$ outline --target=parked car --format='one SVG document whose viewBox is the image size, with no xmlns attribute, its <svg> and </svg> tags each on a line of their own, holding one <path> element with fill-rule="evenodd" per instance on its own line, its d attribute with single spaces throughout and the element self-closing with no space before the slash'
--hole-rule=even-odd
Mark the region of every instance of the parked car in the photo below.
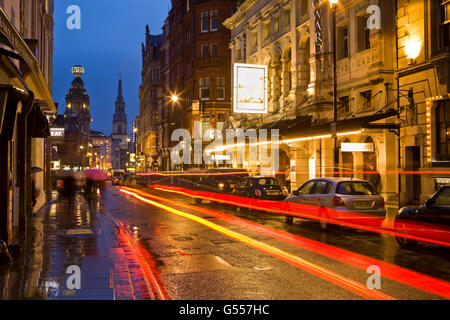
<svg viewBox="0 0 450 320">
<path fill-rule="evenodd" d="M 430 198 L 426 201 L 425 205 L 417 207 L 405 207 L 400 209 L 395 219 L 394 226 L 398 233 L 407 235 L 407 234 L 434 239 L 446 242 L 449 242 L 450 238 L 450 186 L 444 186 L 439 190 Z M 396 239 L 399 244 L 404 247 L 415 245 L 417 241 L 397 234 Z"/>
<path fill-rule="evenodd" d="M 111 170 L 111 176 L 112 184 L 115 185 L 120 185 L 122 179 L 125 174 L 124 170 L 121 170 L 117 169 L 115 170 Z"/>
<path fill-rule="evenodd" d="M 245 197 L 252 198 L 267 200 L 275 200 L 282 201 L 288 194 L 286 188 L 281 185 L 277 178 L 270 176 L 254 176 L 243 178 L 236 186 L 233 191 L 233 195 Z"/>
<path fill-rule="evenodd" d="M 374 186 L 368 181 L 350 178 L 319 178 L 312 179 L 303 184 L 299 189 L 294 190 L 293 194 L 286 198 L 284 202 L 300 203 L 319 207 L 318 215 L 325 218 L 328 217 L 327 208 L 331 208 L 336 211 L 355 212 L 370 214 L 382 217 L 385 217 L 386 212 L 383 197 L 379 195 Z M 322 229 L 327 229 L 328 223 L 325 219 L 320 221 L 320 225 Z M 286 215 L 286 222 L 292 223 L 294 217 L 290 215 Z"/>
<path fill-rule="evenodd" d="M 227 168 L 214 168 L 206 171 L 204 175 L 198 176 L 198 190 L 210 191 L 218 193 L 222 193 L 231 194 L 236 186 L 242 178 L 249 176 L 249 172 L 245 169 Z M 201 203 L 203 199 L 195 198 L 196 203 Z"/>
</svg>

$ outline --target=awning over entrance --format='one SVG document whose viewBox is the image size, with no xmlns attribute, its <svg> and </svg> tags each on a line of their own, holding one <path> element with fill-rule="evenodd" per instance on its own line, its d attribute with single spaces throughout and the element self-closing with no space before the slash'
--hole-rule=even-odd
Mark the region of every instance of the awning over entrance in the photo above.
<svg viewBox="0 0 450 320">
<path fill-rule="evenodd" d="M 331 134 L 331 127 L 332 121 L 317 125 L 312 125 L 309 117 L 303 117 L 290 120 L 281 121 L 263 126 L 267 129 L 279 129 L 280 135 L 284 138 L 295 138 L 321 136 Z M 368 116 L 341 120 L 336 123 L 336 133 L 345 133 L 360 130 L 363 128 L 380 128 L 391 129 L 395 127 L 394 124 L 383 126 L 385 125 L 374 125 L 373 122 L 395 116 L 399 113 L 395 109 L 390 109 L 385 112 L 378 113 Z"/>
<path fill-rule="evenodd" d="M 8 56 L 13 59 L 16 59 L 20 61 L 20 76 L 28 88 L 27 89 L 33 92 L 35 99 L 45 101 L 47 104 L 40 104 L 41 109 L 43 112 L 56 113 L 57 110 L 46 82 L 39 66 L 39 63 L 26 43 L 9 19 L 1 7 L 0 9 L 0 43 L 3 47 L 0 54 Z"/>
</svg>

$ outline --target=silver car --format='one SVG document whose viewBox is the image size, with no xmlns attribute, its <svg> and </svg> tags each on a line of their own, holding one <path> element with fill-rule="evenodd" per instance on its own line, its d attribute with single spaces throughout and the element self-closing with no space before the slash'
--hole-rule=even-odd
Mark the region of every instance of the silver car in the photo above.
<svg viewBox="0 0 450 320">
<path fill-rule="evenodd" d="M 287 209 L 290 203 L 298 203 L 316 206 L 319 208 L 318 213 L 319 217 L 328 218 L 328 213 L 327 208 L 332 208 L 334 212 L 341 213 L 352 212 L 359 212 L 378 216 L 384 218 L 386 214 L 383 197 L 378 194 L 374 186 L 368 181 L 350 178 L 316 178 L 308 181 L 301 186 L 298 190 L 294 190 L 292 195 L 288 196 L 285 200 Z M 320 220 L 320 224 L 323 229 L 326 229 L 328 224 L 326 220 Z M 290 215 L 286 215 L 286 221 L 291 224 L 294 217 Z M 332 218 L 338 219 L 341 217 L 337 216 Z"/>
</svg>

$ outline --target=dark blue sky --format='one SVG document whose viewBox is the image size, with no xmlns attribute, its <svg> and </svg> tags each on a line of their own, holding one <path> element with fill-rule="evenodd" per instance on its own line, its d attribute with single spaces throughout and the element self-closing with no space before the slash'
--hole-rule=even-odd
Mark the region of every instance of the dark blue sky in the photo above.
<svg viewBox="0 0 450 320">
<path fill-rule="evenodd" d="M 56 0 L 54 15 L 54 54 L 53 77 L 53 93 L 54 101 L 59 103 L 58 113 L 63 113 L 65 109 L 65 93 L 69 90 L 73 76 L 71 72 L 72 66 L 79 64 L 85 68 L 84 83 L 90 98 L 90 108 L 93 121 L 91 128 L 103 131 L 107 135 L 111 134 L 112 128 L 112 119 L 117 91 L 119 73 L 122 73 L 124 95 L 130 131 L 131 124 L 139 110 L 139 101 L 138 92 L 141 81 L 141 44 L 145 37 L 145 25 L 149 24 L 151 34 L 160 34 L 170 6 L 170 0 Z M 66 26 L 66 21 L 69 16 L 66 12 L 69 5 L 78 5 L 81 9 L 81 30 L 69 30 Z"/>
</svg>

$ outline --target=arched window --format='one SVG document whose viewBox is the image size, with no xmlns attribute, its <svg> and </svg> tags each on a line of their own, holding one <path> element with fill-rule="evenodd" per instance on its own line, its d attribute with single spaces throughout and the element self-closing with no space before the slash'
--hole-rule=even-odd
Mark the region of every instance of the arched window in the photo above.
<svg viewBox="0 0 450 320">
<path fill-rule="evenodd" d="M 122 126 L 120 125 L 118 125 L 118 133 L 119 135 L 122 134 Z"/>
</svg>

